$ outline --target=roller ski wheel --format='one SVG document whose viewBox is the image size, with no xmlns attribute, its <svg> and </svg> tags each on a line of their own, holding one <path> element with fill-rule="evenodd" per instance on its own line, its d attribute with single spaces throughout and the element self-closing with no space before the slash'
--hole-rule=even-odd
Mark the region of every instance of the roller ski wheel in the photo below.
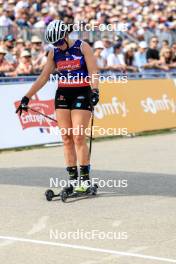
<svg viewBox="0 0 176 264">
<path fill-rule="evenodd" d="M 73 194 L 73 191 L 74 189 L 72 185 L 68 186 L 70 187 L 65 187 L 60 193 L 60 197 L 62 201 L 62 202 L 66 202 L 67 198 Z"/>
<path fill-rule="evenodd" d="M 47 200 L 48 201 L 52 201 L 53 197 L 55 196 L 53 191 L 49 189 L 45 192 L 46 201 Z"/>
<path fill-rule="evenodd" d="M 95 186 L 90 187 L 90 194 L 92 195 L 96 195 L 97 193 L 98 186 L 97 185 L 93 185 Z"/>
<path fill-rule="evenodd" d="M 60 197 L 62 202 L 66 202 L 66 201 L 68 197 L 68 192 L 66 190 L 62 190 L 60 193 Z"/>
</svg>

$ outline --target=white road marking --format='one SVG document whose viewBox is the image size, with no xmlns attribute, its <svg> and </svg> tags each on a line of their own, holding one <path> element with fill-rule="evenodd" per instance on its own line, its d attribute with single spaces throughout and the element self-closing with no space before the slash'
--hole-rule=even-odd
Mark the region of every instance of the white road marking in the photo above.
<svg viewBox="0 0 176 264">
<path fill-rule="evenodd" d="M 59 243 L 47 241 L 37 240 L 28 239 L 24 238 L 7 236 L 0 236 L 0 239 L 22 242 L 27 243 L 44 245 L 62 247 L 75 249 L 84 250 L 95 252 L 111 254 L 120 256 L 133 257 L 145 259 L 160 261 L 171 263 L 176 263 L 176 259 L 172 259 L 159 257 L 147 255 L 138 254 L 125 252 L 113 250 L 108 249 L 96 248 L 85 246 L 68 244 L 64 243 Z"/>
<path fill-rule="evenodd" d="M 144 250 L 148 249 L 148 247 L 133 247 L 135 248 L 130 248 L 125 252 L 128 253 L 137 253 Z M 120 255 L 118 256 L 116 256 L 116 258 L 120 258 L 124 256 Z"/>
</svg>

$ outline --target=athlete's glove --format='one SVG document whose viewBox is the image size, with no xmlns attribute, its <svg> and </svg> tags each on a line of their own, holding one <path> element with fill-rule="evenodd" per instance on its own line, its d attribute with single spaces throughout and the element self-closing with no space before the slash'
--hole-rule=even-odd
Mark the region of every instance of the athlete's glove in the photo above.
<svg viewBox="0 0 176 264">
<path fill-rule="evenodd" d="M 27 112 L 28 111 L 28 107 L 27 107 L 29 102 L 29 98 L 25 96 L 24 96 L 21 101 L 19 107 L 17 108 L 16 113 L 20 112 L 19 113 L 21 117 L 22 111 L 26 111 Z"/>
<path fill-rule="evenodd" d="M 99 101 L 99 89 L 94 88 L 94 89 L 91 90 L 91 94 L 90 99 L 93 106 L 95 106 Z"/>
</svg>

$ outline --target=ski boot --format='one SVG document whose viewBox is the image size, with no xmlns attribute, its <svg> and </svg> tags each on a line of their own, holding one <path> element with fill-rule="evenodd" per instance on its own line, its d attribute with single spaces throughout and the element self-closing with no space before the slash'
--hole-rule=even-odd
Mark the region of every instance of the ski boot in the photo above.
<svg viewBox="0 0 176 264">
<path fill-rule="evenodd" d="M 98 186 L 96 185 L 92 186 L 91 183 L 89 176 L 90 166 L 91 165 L 88 165 L 84 166 L 80 166 L 80 180 L 78 186 L 75 187 L 75 192 L 79 194 L 83 194 L 81 195 L 87 194 L 96 195 Z"/>
<path fill-rule="evenodd" d="M 67 167 L 67 170 L 69 174 L 69 180 L 67 186 L 62 189 L 60 193 L 60 197 L 63 202 L 65 202 L 68 197 L 74 193 L 74 189 L 77 185 L 78 181 L 78 175 L 77 166 L 73 166 L 71 167 Z"/>
</svg>

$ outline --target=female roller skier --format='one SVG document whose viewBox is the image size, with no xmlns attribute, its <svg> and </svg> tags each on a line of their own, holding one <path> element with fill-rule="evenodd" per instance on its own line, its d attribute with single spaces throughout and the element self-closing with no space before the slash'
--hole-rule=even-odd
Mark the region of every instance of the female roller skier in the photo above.
<svg viewBox="0 0 176 264">
<path fill-rule="evenodd" d="M 39 91 L 47 82 L 50 76 L 53 72 L 58 71 L 60 76 L 65 78 L 59 78 L 57 91 L 55 97 L 55 106 L 58 125 L 61 128 L 67 129 L 68 133 L 61 136 L 64 144 L 64 155 L 69 177 L 70 192 L 72 192 L 74 187 L 75 190 L 85 192 L 90 185 L 89 175 L 90 167 L 90 160 L 88 148 L 86 142 L 86 138 L 85 133 L 80 132 L 77 136 L 70 132 L 70 128 L 75 128 L 82 127 L 83 129 L 87 128 L 91 117 L 92 108 L 99 102 L 98 78 L 96 62 L 92 49 L 89 44 L 79 39 L 75 40 L 70 39 L 68 27 L 62 20 L 53 20 L 48 26 L 45 33 L 45 36 L 48 43 L 53 45 L 54 47 L 49 53 L 47 62 L 40 76 L 34 83 L 31 88 L 22 99 L 17 111 L 21 116 L 22 111 L 27 111 L 27 107 L 31 97 Z M 80 172 L 81 184 L 77 184 L 78 180 L 78 173 L 77 162 L 80 167 Z"/>
</svg>

